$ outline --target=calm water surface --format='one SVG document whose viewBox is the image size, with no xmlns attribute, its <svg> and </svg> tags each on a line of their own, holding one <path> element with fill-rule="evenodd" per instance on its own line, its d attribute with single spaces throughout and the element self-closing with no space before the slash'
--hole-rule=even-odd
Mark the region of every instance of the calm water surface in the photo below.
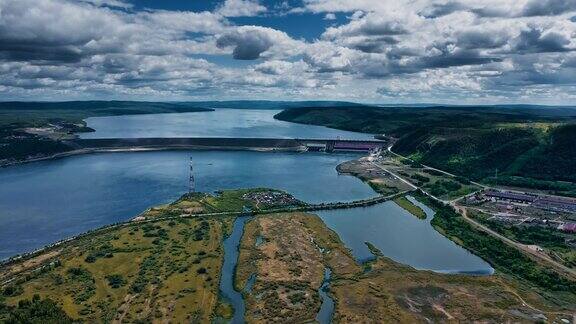
<svg viewBox="0 0 576 324">
<path fill-rule="evenodd" d="M 317 213 L 330 228 L 337 232 L 341 239 L 352 252 L 357 260 L 364 261 L 374 257 L 364 242 L 370 242 L 375 246 L 386 256 L 398 262 L 409 265 L 417 269 L 430 270 L 445 273 L 491 274 L 494 270 L 488 263 L 464 249 L 440 234 L 430 225 L 434 212 L 426 206 L 411 199 L 414 202 L 424 210 L 428 216 L 426 220 L 420 220 L 391 201 L 381 204 L 363 208 L 322 211 Z"/>
<path fill-rule="evenodd" d="M 161 137 L 239 137 L 248 138 L 252 137 L 259 138 L 314 138 L 373 139 L 372 135 L 338 130 L 320 126 L 304 125 L 275 120 L 273 116 L 282 110 L 255 110 L 233 109 L 218 109 L 211 112 L 200 112 L 173 114 L 158 114 L 100 117 L 87 118 L 87 125 L 97 130 L 95 132 L 82 134 L 81 138 L 138 138 Z"/>
<path fill-rule="evenodd" d="M 253 187 L 268 187 L 286 190 L 302 200 L 312 203 L 363 199 L 376 195 L 369 187 L 354 177 L 338 175 L 334 168 L 340 163 L 355 158 L 356 155 L 308 153 L 264 153 L 240 151 L 228 152 L 205 151 L 187 152 L 170 152 L 110 153 L 79 156 L 58 160 L 40 162 L 0 169 L 0 259 L 36 249 L 53 242 L 101 226 L 130 219 L 151 206 L 172 201 L 187 191 L 188 161 L 190 155 L 194 156 L 197 191 L 212 192 L 217 190 Z M 429 224 L 432 214 L 423 222 L 392 203 L 386 203 L 366 208 L 319 212 L 325 222 L 336 231 L 358 259 L 362 260 L 372 256 L 363 242 L 369 241 L 390 258 L 417 268 L 446 272 L 462 272 L 485 273 L 492 271 L 489 265 L 439 234 Z M 219 109 L 213 112 L 88 118 L 88 125 L 97 129 L 95 133 L 83 134 L 85 138 L 134 137 L 181 137 L 196 136 L 219 137 L 348 138 L 371 138 L 370 135 L 339 131 L 322 127 L 286 123 L 273 119 L 274 110 L 251 110 Z"/>
<path fill-rule="evenodd" d="M 231 235 L 225 239 L 223 243 L 224 249 L 224 258 L 221 279 L 219 285 L 220 291 L 224 297 L 233 307 L 233 316 L 230 321 L 231 324 L 235 324 L 244 323 L 245 305 L 243 295 L 234 289 L 234 276 L 239 254 L 239 245 L 242 237 L 245 224 L 250 218 L 249 216 L 235 218 Z"/>
<path fill-rule="evenodd" d="M 329 268 L 325 268 L 324 273 L 324 278 L 322 283 L 318 291 L 322 302 L 318 313 L 316 317 L 316 321 L 321 324 L 328 324 L 332 323 L 332 321 L 335 305 L 334 301 L 328 292 L 330 283 L 331 275 L 331 271 Z"/>
<path fill-rule="evenodd" d="M 376 195 L 370 188 L 354 177 L 337 175 L 335 166 L 356 156 L 347 154 L 297 153 L 265 153 L 242 151 L 211 152 L 203 151 L 189 152 L 175 151 L 169 152 L 108 153 L 71 157 L 58 160 L 40 162 L 0 169 L 0 259 L 36 249 L 53 242 L 101 226 L 130 219 L 151 206 L 172 201 L 187 191 L 189 155 L 194 156 L 197 191 L 210 192 L 222 189 L 265 187 L 283 189 L 308 202 L 319 202 L 362 199 Z"/>
</svg>

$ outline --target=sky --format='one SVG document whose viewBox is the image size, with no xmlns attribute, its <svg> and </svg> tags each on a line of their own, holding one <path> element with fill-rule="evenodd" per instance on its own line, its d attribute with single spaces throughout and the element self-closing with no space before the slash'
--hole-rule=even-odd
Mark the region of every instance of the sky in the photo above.
<svg viewBox="0 0 576 324">
<path fill-rule="evenodd" d="M 0 100 L 147 100 L 170 101 L 195 100 L 341 100 L 376 103 L 430 103 L 475 104 L 520 103 L 574 105 L 576 96 L 576 0 L 224 0 L 0 0 Z"/>
</svg>

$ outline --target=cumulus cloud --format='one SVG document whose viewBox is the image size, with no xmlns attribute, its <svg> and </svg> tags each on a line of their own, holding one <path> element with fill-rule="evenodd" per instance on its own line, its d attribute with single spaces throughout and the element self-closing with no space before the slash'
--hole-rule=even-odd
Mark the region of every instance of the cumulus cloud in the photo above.
<svg viewBox="0 0 576 324">
<path fill-rule="evenodd" d="M 568 47 L 571 43 L 570 36 L 565 35 L 554 31 L 544 33 L 539 29 L 532 26 L 529 29 L 521 31 L 520 35 L 511 41 L 511 47 L 509 51 L 516 53 L 534 53 L 557 52 L 562 52 L 572 50 Z"/>
<path fill-rule="evenodd" d="M 534 95 L 552 98 L 552 94 L 568 97 L 576 82 L 576 2 L 559 0 L 411 0 L 385 1 L 363 0 L 304 0 L 300 2 L 283 1 L 266 7 L 258 0 L 227 0 L 213 10 L 203 12 L 139 9 L 126 0 L 0 0 L 0 88 L 4 95 L 60 95 L 90 93 L 97 95 L 203 96 L 211 94 L 295 96 L 327 96 L 331 98 L 404 98 L 417 97 L 486 98 L 529 98 Z M 329 26 L 311 40 L 296 39 L 290 26 L 282 30 L 261 26 L 237 25 L 238 17 L 252 17 L 266 15 L 266 19 L 283 19 L 287 15 L 296 22 L 303 13 L 314 13 L 319 26 Z M 221 57 L 247 61 L 229 63 Z"/>
<path fill-rule="evenodd" d="M 324 20 L 336 20 L 336 15 L 333 13 L 328 13 L 324 16 Z"/>
<path fill-rule="evenodd" d="M 38 60 L 61 61 L 77 61 L 82 57 L 83 51 L 82 46 L 93 40 L 100 40 L 105 34 L 114 33 L 114 28 L 122 23 L 118 17 L 103 10 L 96 9 L 88 5 L 74 5 L 64 2 L 41 0 L 37 1 L 24 0 L 20 1 L 0 1 L 0 57 L 10 60 Z"/>
<path fill-rule="evenodd" d="M 347 24 L 336 28 L 332 27 L 328 28 L 322 37 L 329 38 L 334 38 L 342 36 L 355 36 L 362 35 L 375 36 L 398 35 L 408 33 L 405 27 L 401 22 L 393 20 L 389 20 L 385 18 L 374 15 L 371 15 L 362 19 L 355 20 Z"/>
<path fill-rule="evenodd" d="M 220 48 L 233 47 L 233 58 L 240 60 L 254 60 L 259 58 L 261 54 L 269 49 L 273 44 L 273 40 L 267 33 L 257 32 L 252 32 L 232 31 L 234 32 L 229 32 L 219 37 L 217 41 L 217 46 Z"/>
<path fill-rule="evenodd" d="M 434 3 L 429 6 L 422 9 L 419 14 L 427 18 L 436 18 L 451 14 L 455 12 L 464 10 L 469 9 L 465 5 L 459 2 L 455 1 L 451 1 L 444 3 Z"/>
<path fill-rule="evenodd" d="M 274 29 L 257 26 L 241 26 L 225 33 L 219 36 L 216 43 L 219 48 L 233 48 L 232 54 L 235 59 L 242 60 L 254 60 L 260 58 L 266 51 L 271 56 L 278 56 L 295 55 L 298 51 L 299 47 L 301 47 L 301 43 L 292 39 L 285 33 Z"/>
<path fill-rule="evenodd" d="M 88 3 L 92 4 L 96 6 L 106 6 L 126 9 L 133 8 L 132 4 L 122 0 L 79 0 L 79 1 Z"/>
<path fill-rule="evenodd" d="M 559 15 L 568 12 L 572 11 L 576 11 L 576 1 L 556 0 L 529 0 L 524 7 L 522 11 L 522 15 L 527 16 L 538 16 Z"/>
<path fill-rule="evenodd" d="M 228 17 L 245 17 L 256 16 L 267 11 L 267 8 L 255 0 L 226 0 L 223 5 L 218 8 L 217 13 L 223 16 Z"/>
</svg>

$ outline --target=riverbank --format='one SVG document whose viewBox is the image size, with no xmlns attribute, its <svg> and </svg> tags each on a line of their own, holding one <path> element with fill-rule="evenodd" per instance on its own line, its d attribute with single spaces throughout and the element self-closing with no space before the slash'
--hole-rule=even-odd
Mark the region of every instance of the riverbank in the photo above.
<svg viewBox="0 0 576 324">
<path fill-rule="evenodd" d="M 182 146 L 160 147 L 144 147 L 128 147 L 106 148 L 92 148 L 73 150 L 41 157 L 33 157 L 25 160 L 2 163 L 0 163 L 0 168 L 2 168 L 30 163 L 44 161 L 55 160 L 75 156 L 102 153 L 137 152 L 173 151 L 243 151 L 266 152 L 303 152 L 305 151 L 298 147 L 291 148 L 261 147 L 248 147 L 236 146 L 232 147 L 214 146 Z"/>
<path fill-rule="evenodd" d="M 247 194 L 253 192 L 273 192 L 278 190 L 258 189 L 251 189 L 224 191 L 215 196 L 201 194 L 185 195 L 171 204 L 151 208 L 128 221 L 108 225 L 68 238 L 58 241 L 32 252 L 14 256 L 6 260 L 0 261 L 0 265 L 3 269 L 0 278 L 0 284 L 5 284 L 13 280 L 9 277 L 38 266 L 47 260 L 41 255 L 50 254 L 62 246 L 78 240 L 88 239 L 95 235 L 105 234 L 109 231 L 135 224 L 144 224 L 181 219 L 201 217 L 234 217 L 246 214 L 266 214 L 328 210 L 347 208 L 355 208 L 369 206 L 393 199 L 402 193 L 386 197 L 382 196 L 357 201 L 313 204 L 308 204 L 294 200 L 298 203 L 292 206 L 258 205 L 243 197 Z M 16 271 L 5 268 L 13 266 L 19 263 L 27 263 L 29 267 L 15 267 Z M 60 253 L 53 253 L 52 257 L 56 256 Z M 245 207 L 250 208 L 245 211 Z"/>
<path fill-rule="evenodd" d="M 241 245 L 239 265 L 237 271 L 237 289 L 242 289 L 252 277 L 256 278 L 249 293 L 244 293 L 247 305 L 246 320 L 250 322 L 280 318 L 296 321 L 314 320 L 320 310 L 321 300 L 318 289 L 324 283 L 324 269 L 329 268 L 332 273 L 328 294 L 334 300 L 335 306 L 332 316 L 336 322 L 373 322 L 466 321 L 496 321 L 501 322 L 567 318 L 571 320 L 568 310 L 565 316 L 554 312 L 546 313 L 535 310 L 524 304 L 525 300 L 554 309 L 553 305 L 536 295 L 529 293 L 521 283 L 496 274 L 492 276 L 477 276 L 434 273 L 430 271 L 419 271 L 386 258 L 372 245 L 376 258 L 364 264 L 357 263 L 349 250 L 344 245 L 336 233 L 332 231 L 315 215 L 295 213 L 274 215 L 260 215 L 247 222 Z"/>
</svg>

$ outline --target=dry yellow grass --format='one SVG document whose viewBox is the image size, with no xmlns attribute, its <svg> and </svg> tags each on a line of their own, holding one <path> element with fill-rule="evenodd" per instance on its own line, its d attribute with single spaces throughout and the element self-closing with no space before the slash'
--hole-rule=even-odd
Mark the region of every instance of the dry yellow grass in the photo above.
<svg viewBox="0 0 576 324">
<path fill-rule="evenodd" d="M 79 240 L 63 246 L 59 258 L 61 265 L 43 273 L 36 273 L 27 281 L 21 284 L 23 291 L 21 295 L 7 298 L 7 304 L 16 304 L 20 299 L 29 298 L 36 294 L 55 300 L 71 317 L 85 321 L 113 322 L 143 320 L 185 322 L 194 320 L 209 321 L 218 303 L 218 284 L 223 256 L 220 244 L 223 238 L 223 231 L 233 219 L 200 218 L 186 220 L 157 222 L 152 224 L 137 224 Z M 94 262 L 87 262 L 87 256 L 92 254 L 104 245 L 111 255 L 97 257 Z M 120 275 L 126 283 L 114 289 L 108 282 L 108 276 Z M 79 268 L 86 274 L 86 279 L 72 276 L 69 270 Z M 202 235 L 196 236 L 195 231 L 203 227 Z M 134 289 L 138 281 L 142 282 L 141 289 Z M 200 268 L 206 269 L 206 274 L 197 274 Z M 143 226 L 149 226 L 149 230 L 144 230 Z"/>
</svg>

